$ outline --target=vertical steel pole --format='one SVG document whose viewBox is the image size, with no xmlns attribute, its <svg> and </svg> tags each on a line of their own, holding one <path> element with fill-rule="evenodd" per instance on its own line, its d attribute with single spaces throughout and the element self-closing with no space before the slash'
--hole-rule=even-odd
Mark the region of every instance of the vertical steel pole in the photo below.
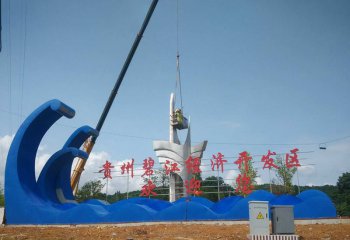
<svg viewBox="0 0 350 240">
<path fill-rule="evenodd" d="M 106 179 L 106 195 L 105 200 L 107 203 L 108 189 L 108 176 Z"/>
<path fill-rule="evenodd" d="M 270 190 L 271 194 L 272 192 L 272 187 L 271 178 L 270 167 L 269 169 L 269 176 Z"/>
<path fill-rule="evenodd" d="M 129 171 L 127 174 L 127 200 L 129 197 Z"/>
<path fill-rule="evenodd" d="M 296 170 L 297 174 L 298 188 L 298 194 L 300 194 L 300 187 L 299 180 L 298 167 L 297 168 L 297 172 Z"/>
<path fill-rule="evenodd" d="M 217 167 L 217 189 L 218 197 L 218 201 L 220 201 L 220 190 L 219 175 L 219 167 Z"/>
</svg>

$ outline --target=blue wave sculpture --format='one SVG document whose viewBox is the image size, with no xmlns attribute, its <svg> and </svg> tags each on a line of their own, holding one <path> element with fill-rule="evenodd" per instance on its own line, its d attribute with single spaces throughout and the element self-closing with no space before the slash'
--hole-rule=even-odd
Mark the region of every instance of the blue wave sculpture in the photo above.
<svg viewBox="0 0 350 240">
<path fill-rule="evenodd" d="M 70 176 L 72 164 L 75 157 L 88 158 L 87 153 L 79 150 L 84 141 L 91 136 L 97 136 L 98 132 L 88 126 L 80 127 L 73 133 L 60 150 L 51 156 L 43 168 L 37 182 L 35 178 L 35 158 L 40 143 L 44 135 L 55 122 L 63 116 L 71 118 L 75 115 L 74 110 L 58 100 L 51 100 L 38 108 L 23 122 L 16 134 L 10 148 L 6 164 L 5 181 L 5 198 L 6 206 L 5 211 L 8 224 L 77 224 L 100 223 L 136 222 L 159 221 L 222 220 L 241 220 L 248 219 L 248 202 L 252 200 L 269 201 L 270 205 L 294 205 L 294 218 L 329 218 L 336 217 L 336 211 L 334 205 L 326 194 L 316 190 L 305 191 L 296 196 L 285 195 L 277 196 L 265 191 L 255 191 L 246 198 L 236 196 L 225 198 L 216 203 L 200 197 L 192 197 L 181 199 L 173 203 L 156 199 L 140 198 L 133 198 L 110 204 L 103 201 L 94 199 L 81 203 L 75 201 L 70 184 Z"/>
</svg>

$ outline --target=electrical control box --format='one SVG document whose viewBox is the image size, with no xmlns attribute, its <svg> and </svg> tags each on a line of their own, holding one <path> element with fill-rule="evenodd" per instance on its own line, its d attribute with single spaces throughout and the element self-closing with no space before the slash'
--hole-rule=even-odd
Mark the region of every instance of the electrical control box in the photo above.
<svg viewBox="0 0 350 240">
<path fill-rule="evenodd" d="M 269 227 L 269 206 L 267 201 L 249 201 L 249 216 L 250 234 L 253 235 L 268 235 L 270 234 Z"/>
<path fill-rule="evenodd" d="M 271 207 L 271 212 L 272 230 L 272 234 L 293 234 L 295 233 L 294 214 L 293 210 L 293 206 L 285 205 L 277 205 Z"/>
</svg>

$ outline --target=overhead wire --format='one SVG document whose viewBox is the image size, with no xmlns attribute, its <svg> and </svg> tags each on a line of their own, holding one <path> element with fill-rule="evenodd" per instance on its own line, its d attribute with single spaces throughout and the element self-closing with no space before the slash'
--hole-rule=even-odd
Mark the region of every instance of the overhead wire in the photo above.
<svg viewBox="0 0 350 240">
<path fill-rule="evenodd" d="M 11 34 L 12 36 L 11 29 L 11 0 L 9 0 L 8 5 L 9 17 L 8 21 L 9 41 L 9 110 L 12 111 L 12 47 L 11 42 L 12 44 Z M 10 131 L 10 135 L 12 135 L 13 131 L 12 121 L 12 117 L 10 114 L 9 119 Z"/>
<path fill-rule="evenodd" d="M 350 138 L 350 135 L 342 137 L 327 141 L 319 143 L 322 144 L 326 144 L 338 141 L 343 140 L 349 138 Z"/>
<path fill-rule="evenodd" d="M 218 144 L 218 145 L 222 144 L 223 145 L 231 145 L 252 146 L 292 146 L 290 145 L 297 146 L 307 146 L 318 145 L 324 143 L 331 143 L 339 141 L 350 138 L 350 134 L 346 136 L 329 140 L 324 142 L 302 143 L 249 143 L 227 142 L 220 142 L 222 143 L 208 141 L 210 144 L 214 145 Z M 101 131 L 100 134 L 107 134 L 120 137 L 136 138 L 140 139 L 149 140 L 159 139 L 161 138 L 156 138 L 148 137 L 133 135 L 123 134 L 110 131 Z M 25 115 L 11 111 L 5 110 L 0 108 L 0 112 L 8 113 L 10 115 L 14 115 L 23 117 Z M 78 126 L 71 125 L 58 123 L 56 124 L 60 126 L 75 129 L 73 128 L 78 128 Z M 304 153 L 315 152 L 313 151 L 308 151 L 306 152 L 302 152 Z M 262 155 L 252 155 L 255 156 L 264 156 Z M 226 157 L 229 158 L 235 158 L 233 157 Z"/>
<path fill-rule="evenodd" d="M 220 145 L 242 145 L 244 146 L 248 145 L 253 146 L 267 146 L 265 145 L 271 146 L 275 145 L 276 146 L 283 146 L 298 145 L 302 146 L 303 144 L 304 146 L 311 145 L 316 145 L 320 143 L 248 143 L 230 142 L 210 142 L 211 144 Z"/>
<path fill-rule="evenodd" d="M 22 75 L 20 81 L 20 121 L 22 121 L 23 105 L 24 87 L 25 72 L 26 58 L 27 32 L 27 1 L 24 1 L 24 30 L 23 49 L 23 53 L 22 58 L 23 56 L 22 63 Z"/>
</svg>

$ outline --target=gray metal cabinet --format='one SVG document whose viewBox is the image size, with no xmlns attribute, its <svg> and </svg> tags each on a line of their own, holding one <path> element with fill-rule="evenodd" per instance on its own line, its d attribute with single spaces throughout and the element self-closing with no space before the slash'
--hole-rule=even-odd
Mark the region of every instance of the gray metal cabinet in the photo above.
<svg viewBox="0 0 350 240">
<path fill-rule="evenodd" d="M 293 206 L 281 205 L 277 206 L 277 205 L 271 207 L 271 212 L 272 230 L 272 234 L 294 234 L 295 232 L 294 217 Z"/>
</svg>

